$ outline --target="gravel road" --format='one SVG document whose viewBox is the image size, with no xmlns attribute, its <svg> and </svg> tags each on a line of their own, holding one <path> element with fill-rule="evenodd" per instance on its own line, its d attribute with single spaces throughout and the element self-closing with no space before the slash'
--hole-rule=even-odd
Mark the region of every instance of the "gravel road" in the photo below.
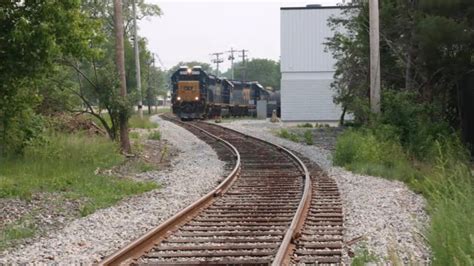
<svg viewBox="0 0 474 266">
<path fill-rule="evenodd" d="M 261 120 L 238 120 L 219 124 L 286 147 L 299 152 L 318 164 L 337 182 L 343 203 L 344 219 L 345 230 L 344 235 L 345 243 L 352 243 L 346 247 L 349 251 L 357 251 L 365 248 L 379 259 L 379 263 L 425 264 L 430 258 L 430 251 L 422 236 L 425 228 L 429 223 L 429 218 L 425 209 L 426 203 L 423 197 L 413 192 L 401 182 L 389 180 L 377 177 L 358 175 L 338 167 L 333 167 L 331 161 L 331 152 L 325 149 L 293 142 L 275 136 L 273 132 L 281 128 L 285 127 L 284 123 L 272 123 Z M 350 263 L 350 259 L 346 257 L 344 263 Z"/>
<path fill-rule="evenodd" d="M 78 264 L 92 264 L 134 239 L 143 234 L 214 188 L 224 175 L 224 163 L 218 159 L 216 154 L 209 145 L 200 140 L 191 133 L 182 128 L 155 116 L 151 118 L 158 123 L 163 138 L 180 151 L 178 155 L 171 163 L 172 167 L 163 171 L 154 171 L 141 174 L 141 178 L 152 180 L 162 184 L 162 188 L 129 198 L 112 207 L 100 210 L 86 217 L 72 221 L 65 227 L 58 232 L 53 232 L 29 245 L 23 245 L 0 253 L 0 264 L 18 264 L 22 263 L 41 264 L 59 264 L 63 265 Z"/>
</svg>

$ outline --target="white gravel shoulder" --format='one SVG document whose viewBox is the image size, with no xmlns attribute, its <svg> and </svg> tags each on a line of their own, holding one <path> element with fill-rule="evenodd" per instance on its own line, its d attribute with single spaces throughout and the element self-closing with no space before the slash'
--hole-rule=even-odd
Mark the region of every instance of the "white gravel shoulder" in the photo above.
<svg viewBox="0 0 474 266">
<path fill-rule="evenodd" d="M 361 248 L 365 248 L 379 259 L 379 263 L 425 264 L 430 258 L 430 251 L 422 236 L 429 223 L 429 218 L 426 212 L 426 201 L 422 196 L 413 192 L 402 182 L 389 180 L 378 177 L 358 175 L 340 168 L 332 166 L 330 151 L 313 146 L 308 146 L 277 137 L 273 134 L 276 130 L 286 127 L 284 123 L 272 123 L 262 120 L 238 120 L 219 124 L 259 138 L 284 146 L 301 153 L 322 167 L 337 182 L 343 203 L 345 233 L 344 238 L 345 242 L 354 243 L 350 248 L 355 251 Z M 349 263 L 347 257 L 345 263 Z"/>
<path fill-rule="evenodd" d="M 88 216 L 74 221 L 58 232 L 53 232 L 31 244 L 17 247 L 13 250 L 7 250 L 0 254 L 0 264 L 18 264 L 22 263 L 41 264 L 58 264 L 62 265 L 79 264 L 92 264 L 143 234 L 149 230 L 213 189 L 224 176 L 224 162 L 219 160 L 214 150 L 207 144 L 186 130 L 170 122 L 165 121 L 156 116 L 151 118 L 158 123 L 163 138 L 180 151 L 179 155 L 171 162 L 172 167 L 163 171 L 155 171 L 144 173 L 147 179 L 151 179 L 162 184 L 162 188 L 129 198 L 112 207 L 100 210 Z"/>
</svg>

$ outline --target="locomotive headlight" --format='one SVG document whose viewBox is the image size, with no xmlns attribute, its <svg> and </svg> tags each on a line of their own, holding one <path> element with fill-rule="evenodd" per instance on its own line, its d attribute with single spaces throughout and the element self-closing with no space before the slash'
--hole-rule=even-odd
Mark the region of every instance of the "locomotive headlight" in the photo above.
<svg viewBox="0 0 474 266">
<path fill-rule="evenodd" d="M 188 68 L 187 71 L 188 74 L 191 74 L 192 73 L 192 69 L 190 68 Z"/>
<path fill-rule="evenodd" d="M 196 102 L 198 99 L 199 101 L 199 97 L 195 97 Z"/>
<path fill-rule="evenodd" d="M 179 102 L 181 99 L 181 97 L 178 96 L 177 99 Z"/>
</svg>

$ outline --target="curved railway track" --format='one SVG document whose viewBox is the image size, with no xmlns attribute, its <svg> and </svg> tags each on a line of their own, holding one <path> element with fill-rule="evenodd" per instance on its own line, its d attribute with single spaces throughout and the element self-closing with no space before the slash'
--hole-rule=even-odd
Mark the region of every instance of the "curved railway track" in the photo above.
<svg viewBox="0 0 474 266">
<path fill-rule="evenodd" d="M 334 236 L 334 228 L 322 228 L 335 226 L 324 221 L 316 221 L 316 228 L 307 221 L 328 217 L 332 219 L 332 211 L 340 211 L 340 205 L 322 204 L 319 199 L 327 197 L 320 191 L 330 187 L 320 182 L 313 186 L 310 181 L 319 173 L 313 165 L 309 171 L 299 157 L 287 149 L 233 130 L 202 122 L 183 122 L 167 117 L 166 118 L 186 128 L 211 145 L 217 152 L 219 157 L 228 163 L 230 173 L 218 187 L 156 228 L 105 259 L 100 265 L 135 264 L 185 265 L 201 264 L 282 265 L 320 261 L 324 263 L 340 263 L 339 253 L 342 248 L 342 239 L 337 238 L 337 242 L 320 239 Z M 301 239 L 301 233 L 313 233 L 319 230 L 316 238 Z M 317 201 L 311 194 L 315 192 L 322 195 Z M 318 215 L 322 209 L 327 207 L 325 215 Z M 342 213 L 335 215 L 342 220 Z"/>
</svg>

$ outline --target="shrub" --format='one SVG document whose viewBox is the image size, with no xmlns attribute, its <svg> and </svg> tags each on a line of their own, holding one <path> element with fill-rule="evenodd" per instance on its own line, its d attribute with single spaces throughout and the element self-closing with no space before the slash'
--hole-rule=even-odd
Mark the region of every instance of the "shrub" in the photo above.
<svg viewBox="0 0 474 266">
<path fill-rule="evenodd" d="M 312 130 L 306 130 L 304 133 L 304 139 L 306 144 L 308 145 L 312 145 L 314 144 Z"/>
</svg>

